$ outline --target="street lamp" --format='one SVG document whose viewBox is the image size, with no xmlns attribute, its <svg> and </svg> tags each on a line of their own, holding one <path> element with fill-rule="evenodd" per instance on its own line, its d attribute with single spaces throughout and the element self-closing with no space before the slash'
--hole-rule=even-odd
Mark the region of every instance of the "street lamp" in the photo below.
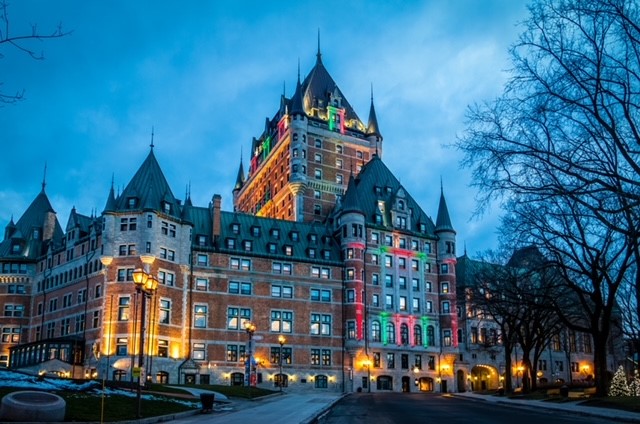
<svg viewBox="0 0 640 424">
<path fill-rule="evenodd" d="M 133 278 L 137 292 L 140 296 L 141 305 L 139 342 L 137 380 L 137 392 L 136 396 L 137 400 L 137 418 L 141 418 L 141 386 L 144 381 L 142 378 L 142 371 L 144 364 L 144 337 L 145 329 L 146 299 L 151 297 L 156 290 L 158 285 L 158 279 L 143 269 L 136 269 L 133 273 Z"/>
<path fill-rule="evenodd" d="M 367 369 L 367 392 L 370 393 L 371 391 L 370 386 L 371 388 L 371 376 L 370 372 L 371 362 L 369 359 L 366 359 L 363 363 L 363 364 Z"/>
<path fill-rule="evenodd" d="M 280 372 L 279 381 L 278 385 L 279 383 L 280 392 L 282 392 L 283 380 L 284 382 L 283 373 L 283 347 L 286 341 L 285 336 L 281 335 L 278 337 L 278 341 L 280 345 L 279 358 Z"/>
<path fill-rule="evenodd" d="M 248 349 L 248 358 L 245 370 L 247 377 L 247 386 L 254 386 L 256 381 L 253 381 L 252 366 L 252 341 L 253 335 L 256 329 L 255 324 L 250 321 L 245 321 L 245 329 L 249 337 Z"/>
</svg>

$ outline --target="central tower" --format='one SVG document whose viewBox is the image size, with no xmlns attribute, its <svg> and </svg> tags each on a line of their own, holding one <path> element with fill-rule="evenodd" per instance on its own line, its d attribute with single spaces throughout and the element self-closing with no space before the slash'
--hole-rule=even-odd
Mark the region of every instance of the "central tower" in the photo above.
<svg viewBox="0 0 640 424">
<path fill-rule="evenodd" d="M 381 157 L 382 149 L 382 137 L 379 131 L 372 95 L 368 123 L 364 124 L 358 116 L 326 69 L 318 46 L 316 64 L 301 84 L 299 70 L 295 91 L 291 99 L 282 94 L 279 109 L 273 118 L 266 119 L 264 132 L 259 137 L 253 139 L 249 169 L 245 176 L 242 160 L 233 192 L 234 210 L 267 217 L 303 222 L 324 221 L 335 205 L 337 197 L 344 193 L 350 172 L 357 171 L 377 153 Z"/>
</svg>

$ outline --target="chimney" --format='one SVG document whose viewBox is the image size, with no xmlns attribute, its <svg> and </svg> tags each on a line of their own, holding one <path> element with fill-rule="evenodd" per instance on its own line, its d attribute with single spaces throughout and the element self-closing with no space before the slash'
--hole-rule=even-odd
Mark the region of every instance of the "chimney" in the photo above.
<svg viewBox="0 0 640 424">
<path fill-rule="evenodd" d="M 219 194 L 215 194 L 212 199 L 212 224 L 213 240 L 217 239 L 220 235 L 221 231 L 221 197 Z"/>
</svg>

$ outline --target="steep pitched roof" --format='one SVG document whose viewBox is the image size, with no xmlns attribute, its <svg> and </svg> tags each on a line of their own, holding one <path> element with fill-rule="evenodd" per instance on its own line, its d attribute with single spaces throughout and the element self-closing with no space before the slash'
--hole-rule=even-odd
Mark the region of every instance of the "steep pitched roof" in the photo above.
<svg viewBox="0 0 640 424">
<path fill-rule="evenodd" d="M 441 188 L 441 194 L 439 204 L 437 217 L 436 222 L 436 232 L 445 231 L 456 232 L 453 228 L 447 206 L 442 187 Z"/>
<path fill-rule="evenodd" d="M 152 148 L 147 157 L 119 197 L 116 199 L 114 211 L 137 210 L 149 210 L 160 211 L 177 218 L 181 218 L 181 207 L 178 201 L 173 194 L 165 177 L 157 161 Z M 164 202 L 170 207 L 169 212 L 162 206 Z M 130 199 L 135 199 L 134 207 L 130 205 Z"/>
<path fill-rule="evenodd" d="M 371 98 L 371 103 L 370 107 L 368 123 L 367 128 L 367 132 L 366 130 L 367 135 L 373 135 L 378 136 L 382 140 L 382 136 L 380 132 L 376 114 L 373 99 L 373 95 Z"/>
<path fill-rule="evenodd" d="M 235 185 L 234 187 L 234 191 L 236 190 L 240 190 L 244 184 L 245 182 L 245 176 L 244 172 L 242 159 L 240 159 L 240 162 L 237 176 Z"/>
<path fill-rule="evenodd" d="M 11 235 L 0 243 L 0 257 L 17 257 L 27 259 L 35 259 L 43 253 L 45 246 L 51 243 L 60 244 L 64 236 L 62 229 L 58 221 L 54 210 L 44 190 L 44 183 L 43 189 L 36 197 L 28 207 L 20 218 L 15 224 L 13 229 Z M 21 248 L 17 251 L 13 250 L 13 246 L 17 244 Z M 36 235 L 33 230 L 38 230 Z"/>
<path fill-rule="evenodd" d="M 304 80 L 301 86 L 301 91 L 304 109 L 307 115 L 311 117 L 311 108 L 316 107 L 324 108 L 329 104 L 331 104 L 332 98 L 339 96 L 341 100 L 341 104 L 345 111 L 345 119 L 348 121 L 354 119 L 360 122 L 364 129 L 364 125 L 342 92 L 326 69 L 321 59 L 321 55 L 318 53 L 316 64 Z"/>
<path fill-rule="evenodd" d="M 407 193 L 398 180 L 377 155 L 373 155 L 371 160 L 365 164 L 355 179 L 353 186 L 349 184 L 343 198 L 343 203 L 338 206 L 338 213 L 344 212 L 344 206 L 352 191 L 357 189 L 357 199 L 359 207 L 364 214 L 366 222 L 375 225 L 375 216 L 380 213 L 380 203 L 384 206 L 384 222 L 391 225 L 391 212 L 397 193 L 401 190 L 405 191 L 404 198 L 407 210 L 411 210 L 410 226 L 407 230 L 420 232 L 420 224 L 424 224 L 427 235 L 434 235 L 434 223 L 414 199 Z"/>
<path fill-rule="evenodd" d="M 365 214 L 361 206 L 361 202 L 358 195 L 358 188 L 355 181 L 355 177 L 351 173 L 348 183 L 342 202 L 341 209 L 343 213 L 354 212 Z"/>
</svg>

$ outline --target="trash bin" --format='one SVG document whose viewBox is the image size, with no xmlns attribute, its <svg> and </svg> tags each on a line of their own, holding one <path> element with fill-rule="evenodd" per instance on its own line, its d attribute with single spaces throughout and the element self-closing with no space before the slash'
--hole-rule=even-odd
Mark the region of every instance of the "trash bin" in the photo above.
<svg viewBox="0 0 640 424">
<path fill-rule="evenodd" d="M 213 393 L 200 393 L 200 398 L 202 406 L 202 412 L 211 412 L 213 409 L 215 394 Z"/>
<path fill-rule="evenodd" d="M 569 391 L 569 387 L 565 385 L 561 386 L 559 390 L 560 390 L 560 395 L 563 397 L 568 397 Z"/>
</svg>

